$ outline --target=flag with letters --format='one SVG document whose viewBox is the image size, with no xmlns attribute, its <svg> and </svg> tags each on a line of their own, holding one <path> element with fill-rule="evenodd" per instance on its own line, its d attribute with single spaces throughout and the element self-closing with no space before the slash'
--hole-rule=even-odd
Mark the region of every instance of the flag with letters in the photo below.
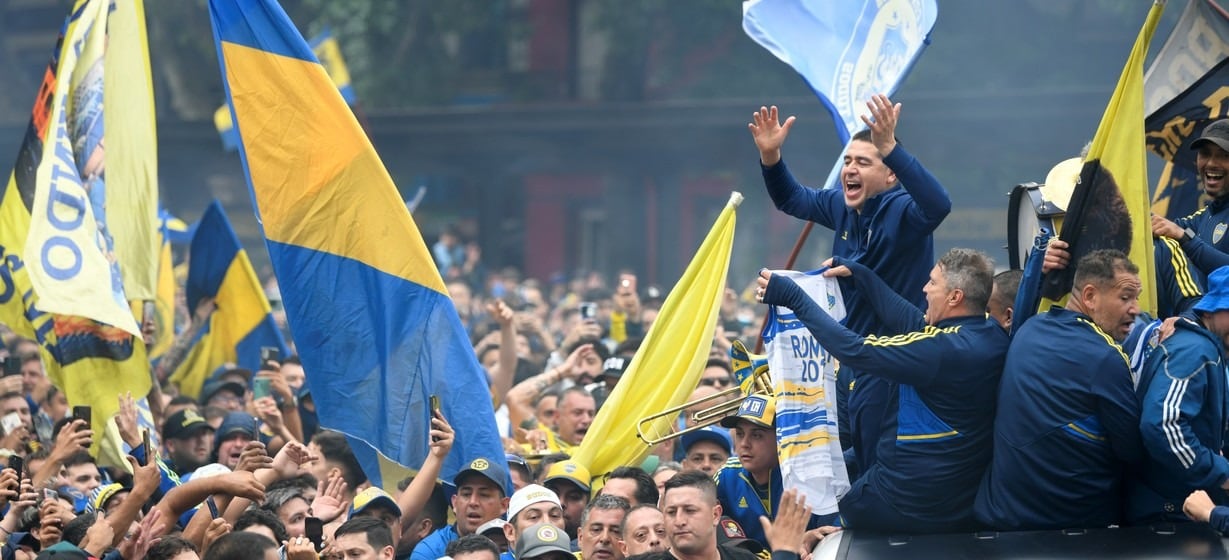
<svg viewBox="0 0 1229 560">
<path fill-rule="evenodd" d="M 456 430 L 456 440 L 441 473 L 447 481 L 477 458 L 503 462 L 503 449 L 495 423 L 489 381 L 477 358 L 427 247 L 390 176 L 333 81 L 279 5 L 273 0 L 210 0 L 210 13 L 224 81 L 239 140 L 239 150 L 283 299 L 284 308 L 318 412 L 320 425 L 346 434 L 359 462 L 374 485 L 393 489 L 409 468 L 418 468 L 428 455 L 430 396 L 438 396 L 445 416 Z"/>
<path fill-rule="evenodd" d="M 768 323 L 762 333 L 776 401 L 777 450 L 784 487 L 797 489 L 806 499 L 814 514 L 837 513 L 839 501 L 852 487 L 840 443 L 836 389 L 836 361 L 789 308 L 771 305 Z M 824 278 L 821 270 L 806 272 L 775 270 L 773 274 L 792 279 L 835 322 L 844 320 L 846 311 L 837 278 Z"/>
<path fill-rule="evenodd" d="M 1213 121 L 1229 117 L 1229 61 L 1229 13 L 1213 0 L 1193 0 L 1188 2 L 1178 22 L 1157 54 L 1144 77 L 1147 142 L 1149 150 L 1166 161 L 1152 198 L 1152 212 L 1173 219 L 1191 215 L 1201 207 L 1202 192 L 1196 175 L 1194 151 L 1190 150 L 1190 142 L 1201 135 L 1204 127 Z"/>
<path fill-rule="evenodd" d="M 272 316 L 272 309 L 248 256 L 219 202 L 215 199 L 209 206 L 198 223 L 189 253 L 188 279 L 185 288 L 187 309 L 194 310 L 203 298 L 212 298 L 216 306 L 206 325 L 199 330 L 183 361 L 169 378 L 182 393 L 197 398 L 206 379 L 222 364 L 231 363 L 254 372 L 261 368 L 261 347 L 276 347 L 282 357 L 288 355 L 288 347 Z"/>
<path fill-rule="evenodd" d="M 1145 157 L 1143 63 L 1154 31 L 1164 7 L 1164 2 L 1156 2 L 1152 7 L 1129 56 L 1086 156 L 1067 209 L 1060 238 L 1069 244 L 1072 264 L 1090 252 L 1100 249 L 1117 249 L 1128 254 L 1139 269 L 1139 277 L 1145 280 L 1139 300 L 1140 309 L 1155 315 L 1157 310 L 1155 283 L 1146 280 L 1156 277 L 1150 217 L 1150 201 Z M 1043 283 L 1041 309 L 1047 309 L 1071 292 L 1075 266 L 1045 274 Z"/>
<path fill-rule="evenodd" d="M 838 137 L 844 144 L 856 132 L 866 127 L 859 118 L 869 114 L 865 104 L 873 94 L 884 93 L 890 95 L 896 91 L 926 46 L 938 12 L 936 1 L 886 2 L 871 0 L 851 2 L 835 2 L 828 0 L 749 0 L 743 3 L 743 27 L 748 36 L 798 72 L 832 115 Z"/>
<path fill-rule="evenodd" d="M 147 393 L 151 382 L 144 346 L 125 294 L 105 211 L 107 180 L 132 181 L 124 164 L 108 171 L 104 137 L 105 56 L 135 56 L 136 43 L 123 41 L 108 49 L 108 17 L 116 18 L 117 28 L 121 18 L 132 17 L 141 7 L 129 0 L 113 6 L 107 0 L 79 0 L 66 20 L 54 56 L 37 95 L 30 123 L 0 207 L 0 243 L 4 251 L 4 294 L 0 294 L 0 314 L 16 333 L 36 339 L 50 380 L 64 392 L 70 404 L 92 406 L 93 429 L 98 433 L 118 409 L 118 394 L 130 391 L 139 399 Z M 119 443 L 104 436 L 96 439 L 94 451 L 101 463 L 127 465 L 119 456 Z M 125 207 L 111 207 L 111 221 L 128 219 Z M 134 106 L 133 110 L 151 111 L 151 107 Z"/>
</svg>

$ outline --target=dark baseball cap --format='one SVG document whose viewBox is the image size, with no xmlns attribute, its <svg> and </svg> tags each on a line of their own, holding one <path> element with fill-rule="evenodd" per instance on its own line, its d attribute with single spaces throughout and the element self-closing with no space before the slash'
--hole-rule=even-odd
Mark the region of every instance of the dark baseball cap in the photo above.
<svg viewBox="0 0 1229 560">
<path fill-rule="evenodd" d="M 1192 142 L 1191 149 L 1198 150 L 1203 143 L 1212 143 L 1229 152 L 1229 119 L 1222 119 L 1212 123 L 1205 127 L 1201 136 Z"/>
<path fill-rule="evenodd" d="M 213 427 L 194 409 L 183 409 L 169 416 L 163 426 L 162 435 L 163 439 L 187 439 L 205 431 L 214 431 Z"/>
<path fill-rule="evenodd" d="M 205 384 L 201 390 L 199 403 L 205 404 L 218 393 L 224 391 L 228 391 L 242 398 L 246 395 L 246 386 L 233 381 L 214 381 Z"/>
</svg>

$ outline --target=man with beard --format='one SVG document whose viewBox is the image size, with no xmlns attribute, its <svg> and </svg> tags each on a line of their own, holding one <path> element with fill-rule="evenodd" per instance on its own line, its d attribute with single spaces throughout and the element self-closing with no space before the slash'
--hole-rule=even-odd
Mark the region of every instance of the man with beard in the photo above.
<svg viewBox="0 0 1229 560">
<path fill-rule="evenodd" d="M 1188 216 L 1172 221 L 1156 215 L 1152 216 L 1152 234 L 1178 240 L 1182 249 L 1201 273 L 1200 280 L 1205 279 L 1213 270 L 1229 264 L 1229 236 L 1225 235 L 1229 229 L 1229 183 L 1226 176 L 1229 171 L 1229 119 L 1222 119 L 1208 125 L 1200 137 L 1192 142 L 1190 149 L 1196 150 L 1196 169 L 1205 194 L 1211 199 L 1205 207 Z"/>
<path fill-rule="evenodd" d="M 167 418 L 163 426 L 162 437 L 167 453 L 168 466 L 179 476 L 183 477 L 209 462 L 210 453 L 213 447 L 215 430 L 193 409 L 185 409 L 176 412 Z"/>
</svg>

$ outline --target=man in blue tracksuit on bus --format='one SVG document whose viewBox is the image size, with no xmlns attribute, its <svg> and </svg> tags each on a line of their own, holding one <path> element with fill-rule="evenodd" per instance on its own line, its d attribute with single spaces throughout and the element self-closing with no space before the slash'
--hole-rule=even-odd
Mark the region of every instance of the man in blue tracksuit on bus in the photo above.
<svg viewBox="0 0 1229 560">
<path fill-rule="evenodd" d="M 951 201 L 942 185 L 910 154 L 896 142 L 895 131 L 902 107 L 877 94 L 868 103 L 870 118 L 862 117 L 870 129 L 854 135 L 845 154 L 841 177 L 842 189 L 818 189 L 801 186 L 785 165 L 780 150 L 795 120 L 792 116 L 780 124 L 777 107 L 761 107 L 748 125 L 760 154 L 761 168 L 767 191 L 778 209 L 797 218 L 812 221 L 835 231 L 831 255 L 862 264 L 874 271 L 895 291 L 921 309 L 925 304 L 921 292 L 934 261 L 932 233 L 951 211 Z M 838 396 L 843 447 L 854 447 L 854 460 L 861 465 L 872 465 L 888 391 L 886 382 L 873 377 L 862 378 L 850 368 L 842 367 L 838 375 Z M 853 283 L 842 280 L 840 284 L 848 315 L 845 326 L 861 336 L 902 334 L 884 330 L 866 298 Z"/>
<path fill-rule="evenodd" d="M 1226 442 L 1225 428 L 1229 413 L 1229 396 L 1227 392 L 1225 339 L 1229 338 L 1229 267 L 1220 267 L 1209 276 L 1208 293 L 1193 307 L 1191 315 L 1180 317 L 1171 336 L 1160 342 L 1148 353 L 1140 372 L 1137 391 L 1141 405 L 1140 430 L 1148 455 L 1139 477 L 1128 486 L 1128 521 L 1141 524 L 1162 521 L 1184 521 L 1183 502 L 1194 490 L 1204 490 L 1216 503 L 1229 504 L 1225 488 L 1229 483 L 1229 461 L 1220 453 Z"/>
<path fill-rule="evenodd" d="M 1104 527 L 1121 522 L 1123 481 L 1128 465 L 1138 465 L 1145 456 L 1139 433 L 1140 412 L 1127 357 L 1117 343 L 1126 338 L 1139 312 L 1138 297 L 1142 288 L 1137 268 L 1121 251 L 1104 249 L 1091 252 L 1078 262 L 1067 307 L 1055 307 L 1026 321 L 1011 341 L 1000 384 L 994 426 L 993 458 L 978 491 L 973 511 L 980 522 L 1000 530 L 1029 530 Z"/>
<path fill-rule="evenodd" d="M 761 271 L 760 292 L 763 303 L 788 307 L 833 357 L 865 374 L 886 380 L 890 397 L 876 461 L 865 469 L 838 504 L 845 526 L 857 530 L 918 533 L 952 532 L 976 529 L 972 508 L 979 482 L 991 457 L 995 397 L 1009 341 L 1006 331 L 985 313 L 993 285 L 993 263 L 985 254 L 967 249 L 952 249 L 938 260 L 923 291 L 929 305 L 924 320 L 922 312 L 886 287 L 870 270 L 854 262 L 847 265 L 851 276 L 875 304 L 881 319 L 911 332 L 893 337 L 861 337 L 835 322 L 792 280 Z M 842 271 L 843 259 L 833 259 L 833 272 Z"/>
</svg>

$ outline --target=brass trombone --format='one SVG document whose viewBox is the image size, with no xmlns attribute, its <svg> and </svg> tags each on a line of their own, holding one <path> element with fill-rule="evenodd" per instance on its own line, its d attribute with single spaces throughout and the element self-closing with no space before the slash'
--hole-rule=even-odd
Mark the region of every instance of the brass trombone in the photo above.
<svg viewBox="0 0 1229 560">
<path fill-rule="evenodd" d="M 718 422 L 723 418 L 738 411 L 744 397 L 754 394 L 773 395 L 773 390 L 767 365 L 761 365 L 754 373 L 749 381 L 747 391 L 741 386 L 735 386 L 701 398 L 672 407 L 639 420 L 637 427 L 637 436 L 650 446 L 658 444 L 707 427 Z M 691 419 L 694 425 L 680 430 L 675 422 L 668 422 L 668 431 L 662 435 L 660 430 L 653 429 L 655 436 L 646 435 L 646 427 L 673 416 L 687 409 L 716 401 L 718 403 L 692 413 Z M 739 397 L 727 401 L 732 396 Z"/>
</svg>

